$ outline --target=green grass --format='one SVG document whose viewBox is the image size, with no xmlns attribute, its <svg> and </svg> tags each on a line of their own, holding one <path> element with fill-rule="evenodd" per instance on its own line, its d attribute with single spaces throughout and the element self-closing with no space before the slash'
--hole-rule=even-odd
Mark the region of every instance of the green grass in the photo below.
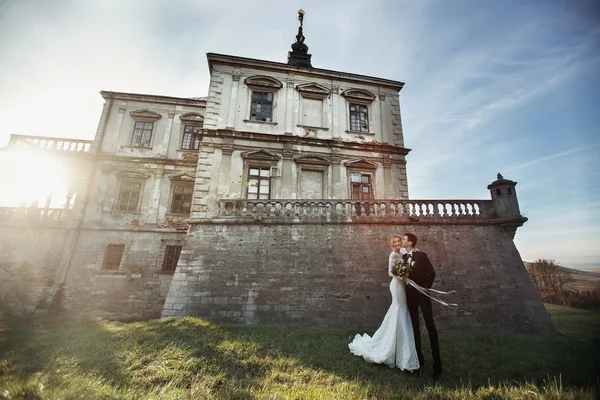
<svg viewBox="0 0 600 400">
<path fill-rule="evenodd" d="M 546 308 L 551 315 L 552 320 L 557 330 L 562 334 L 573 339 L 589 343 L 594 343 L 600 347 L 600 313 L 592 311 L 551 304 L 545 304 Z"/>
<path fill-rule="evenodd" d="M 519 399 L 523 398 L 594 399 L 598 391 L 598 346 L 559 336 L 548 338 L 533 336 L 485 332 L 441 332 L 441 347 L 445 368 L 442 384 L 434 384 L 431 378 L 431 362 L 427 363 L 423 376 L 416 377 L 385 366 L 369 364 L 349 353 L 347 344 L 356 332 L 352 330 L 316 330 L 262 326 L 258 327 L 217 325 L 193 318 L 154 320 L 127 324 L 88 319 L 63 318 L 59 319 L 39 318 L 33 319 L 5 316 L 4 322 L 0 321 L 0 399 L 270 399 Z M 424 336 L 425 351 L 429 341 Z"/>
</svg>

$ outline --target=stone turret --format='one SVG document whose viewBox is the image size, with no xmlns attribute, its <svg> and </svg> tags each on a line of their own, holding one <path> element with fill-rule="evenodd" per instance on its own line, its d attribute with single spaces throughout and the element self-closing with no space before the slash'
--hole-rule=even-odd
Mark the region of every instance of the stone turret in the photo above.
<svg viewBox="0 0 600 400">
<path fill-rule="evenodd" d="M 501 225 L 512 233 L 513 237 L 516 232 L 516 229 L 524 224 L 528 219 L 522 216 L 520 212 L 518 200 L 515 188 L 517 182 L 506 179 L 499 173 L 497 175 L 497 180 L 488 185 L 487 187 L 490 191 L 491 197 L 493 202 L 493 206 L 496 218 L 506 221 L 501 224 Z"/>
</svg>

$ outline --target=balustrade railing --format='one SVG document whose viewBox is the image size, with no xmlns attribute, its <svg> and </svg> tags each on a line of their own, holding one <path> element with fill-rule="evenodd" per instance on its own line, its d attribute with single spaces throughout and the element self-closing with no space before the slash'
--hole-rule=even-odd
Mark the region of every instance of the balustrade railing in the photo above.
<svg viewBox="0 0 600 400">
<path fill-rule="evenodd" d="M 0 221 L 14 220 L 21 219 L 26 219 L 42 221 L 63 221 L 67 219 L 70 212 L 70 210 L 59 208 L 44 208 L 30 207 L 26 208 L 20 207 L 0 207 Z"/>
<path fill-rule="evenodd" d="M 42 149 L 76 153 L 88 153 L 91 151 L 93 142 L 92 140 L 86 140 L 63 138 L 54 138 L 41 136 L 19 135 L 12 134 L 8 146 L 27 147 L 32 147 Z"/>
<path fill-rule="evenodd" d="M 262 217 L 285 218 L 344 218 L 348 219 L 359 218 L 396 218 L 400 217 L 426 219 L 485 219 L 492 218 L 493 201 L 489 200 L 347 200 L 291 200 L 283 199 L 261 200 L 246 200 L 224 199 L 219 201 L 218 217 L 235 217 L 258 218 Z"/>
</svg>

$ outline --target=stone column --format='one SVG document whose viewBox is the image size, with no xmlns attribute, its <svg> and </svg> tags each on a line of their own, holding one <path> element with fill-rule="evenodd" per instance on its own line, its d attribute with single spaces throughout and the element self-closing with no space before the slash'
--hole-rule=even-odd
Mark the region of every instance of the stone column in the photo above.
<svg viewBox="0 0 600 400">
<path fill-rule="evenodd" d="M 293 126 L 293 115 L 294 109 L 293 111 L 294 95 L 294 78 L 288 78 L 286 82 L 286 102 L 285 125 L 285 134 L 292 135 L 294 131 Z"/>
<path fill-rule="evenodd" d="M 394 184 L 392 176 L 392 161 L 388 156 L 384 156 L 382 160 L 383 167 L 384 171 L 384 195 L 385 199 L 391 199 L 395 198 L 394 193 Z"/>
<path fill-rule="evenodd" d="M 221 148 L 221 162 L 219 174 L 218 189 L 217 198 L 228 198 L 230 191 L 230 176 L 232 159 L 233 147 L 231 144 L 223 144 Z"/>
<path fill-rule="evenodd" d="M 173 123 L 174 116 L 174 112 L 169 112 L 168 115 L 167 127 L 165 128 L 163 140 L 162 144 L 162 148 L 160 150 L 160 156 L 165 158 L 168 157 L 168 153 L 169 145 Z"/>
<path fill-rule="evenodd" d="M 235 130 L 235 124 L 237 113 L 237 105 L 239 88 L 240 84 L 239 84 L 241 76 L 240 74 L 233 74 L 232 77 L 232 85 L 231 92 L 230 101 L 227 118 L 227 126 L 226 124 L 227 129 Z"/>
<path fill-rule="evenodd" d="M 149 218 L 147 222 L 150 223 L 156 223 L 158 219 L 159 206 L 160 202 L 160 196 L 162 180 L 163 175 L 162 171 L 156 171 L 154 174 L 154 184 L 148 212 Z"/>
<path fill-rule="evenodd" d="M 339 139 L 342 135 L 340 129 L 339 100 L 339 94 L 338 96 L 339 87 L 335 85 L 332 88 L 331 100 L 332 108 L 331 112 L 332 116 L 332 135 L 333 139 Z"/>
<path fill-rule="evenodd" d="M 293 191 L 292 173 L 293 163 L 293 154 L 291 150 L 284 150 L 282 156 L 283 160 L 281 176 L 281 199 L 291 199 Z"/>
<path fill-rule="evenodd" d="M 334 154 L 331 156 L 332 168 L 332 199 L 341 199 L 347 197 L 342 194 L 341 181 L 341 166 L 342 156 L 339 154 Z"/>
</svg>

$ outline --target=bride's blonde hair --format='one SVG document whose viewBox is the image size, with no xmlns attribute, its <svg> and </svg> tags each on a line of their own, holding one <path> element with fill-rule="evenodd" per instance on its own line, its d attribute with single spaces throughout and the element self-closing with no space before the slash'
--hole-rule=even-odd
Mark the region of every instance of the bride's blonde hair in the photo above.
<svg viewBox="0 0 600 400">
<path fill-rule="evenodd" d="M 395 238 L 399 238 L 401 241 L 403 238 L 403 237 L 397 234 L 395 234 L 390 236 L 388 242 L 391 248 L 392 246 L 393 248 L 393 241 Z"/>
</svg>

